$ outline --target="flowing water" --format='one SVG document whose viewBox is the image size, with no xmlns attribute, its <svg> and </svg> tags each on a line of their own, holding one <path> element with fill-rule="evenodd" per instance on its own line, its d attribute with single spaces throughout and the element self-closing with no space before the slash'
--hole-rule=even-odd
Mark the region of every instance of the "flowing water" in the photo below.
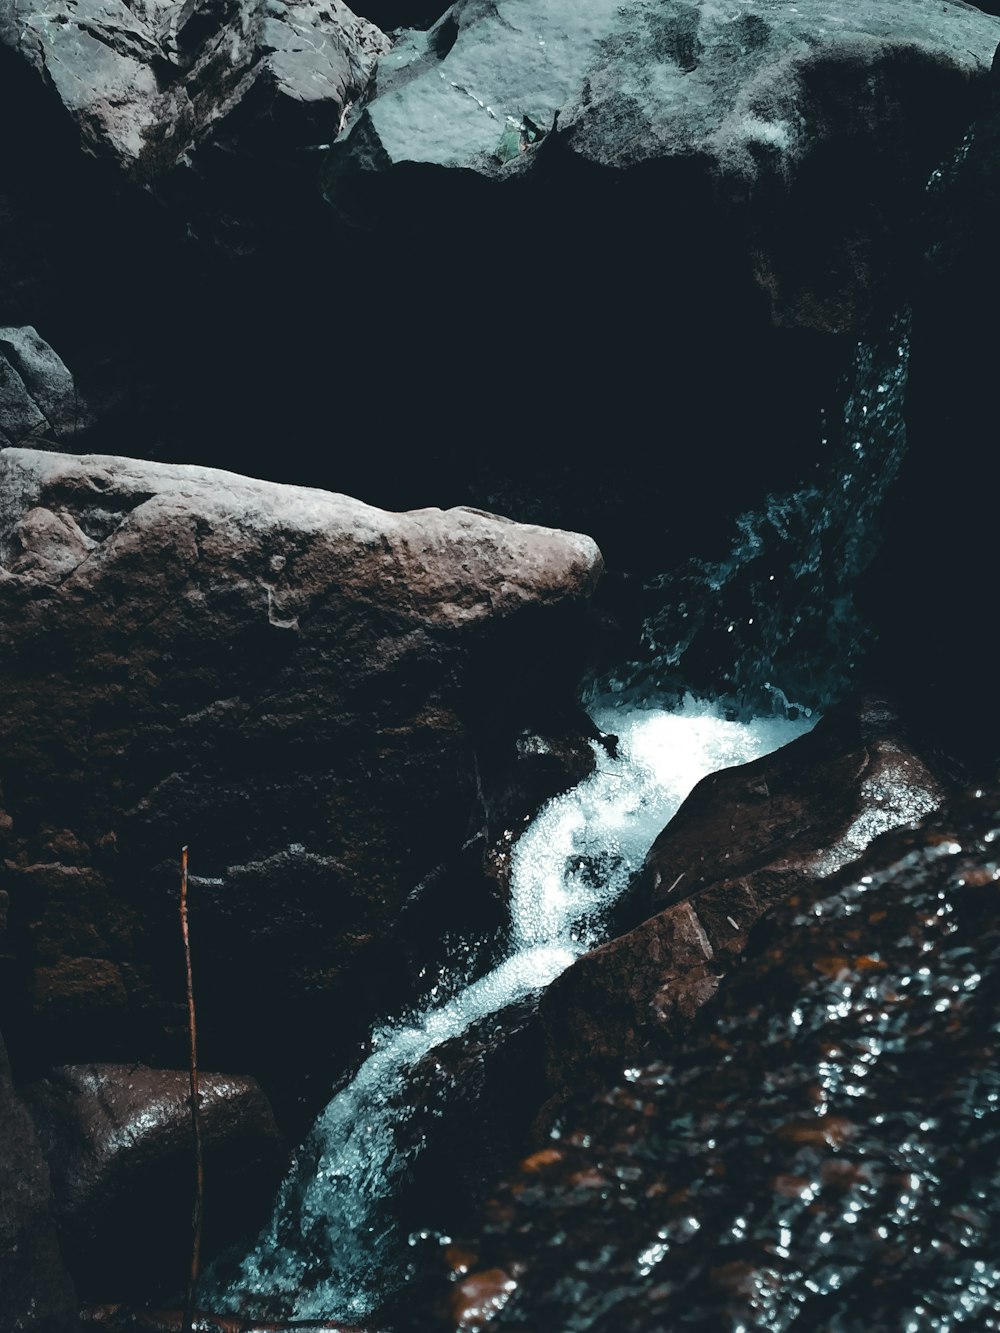
<svg viewBox="0 0 1000 1333">
<path fill-rule="evenodd" d="M 597 727 L 620 738 L 615 758 L 596 745 L 597 770 L 587 781 L 547 805 L 517 842 L 513 851 L 509 940 L 504 961 L 472 982 L 439 983 L 423 1011 L 376 1032 L 370 1057 L 321 1114 L 280 1191 L 272 1219 L 234 1274 L 210 1278 L 202 1300 L 215 1308 L 255 1316 L 356 1321 L 375 1311 L 405 1269 L 405 1240 L 393 1218 L 393 1194 L 409 1163 L 395 1133 L 405 1112 L 405 1074 L 418 1060 L 477 1021 L 546 986 L 598 939 L 608 910 L 640 866 L 650 845 L 697 781 L 713 771 L 760 757 L 808 730 L 814 710 L 835 699 L 851 676 L 865 637 L 852 592 L 872 556 L 873 521 L 903 457 L 902 399 L 907 367 L 907 321 L 901 317 L 878 347 L 858 346 L 854 380 L 838 430 L 827 433 L 815 477 L 787 496 L 769 496 L 761 511 L 740 515 L 731 548 L 720 561 L 694 560 L 660 579 L 662 610 L 646 624 L 647 658 L 623 671 L 589 705 Z M 699 701 L 683 692 L 684 679 L 704 681 L 708 670 L 718 702 Z M 666 687 L 673 706 L 650 706 Z"/>
<path fill-rule="evenodd" d="M 281 1190 L 273 1218 L 234 1278 L 211 1296 L 215 1308 L 304 1319 L 325 1317 L 353 1320 L 367 1316 L 383 1300 L 404 1255 L 405 1238 L 397 1234 L 391 1207 L 393 1189 L 408 1163 L 397 1149 L 395 1129 L 402 1114 L 399 1096 L 407 1069 L 436 1046 L 461 1034 L 474 1022 L 549 984 L 581 953 L 597 941 L 602 916 L 638 869 L 651 843 L 697 781 L 710 772 L 757 758 L 802 734 L 811 724 L 774 715 L 744 722 L 727 719 L 717 706 L 688 699 L 677 710 L 592 708 L 597 726 L 620 737 L 616 759 L 599 748 L 597 772 L 574 790 L 550 802 L 515 846 L 512 865 L 510 937 L 507 957 L 491 972 L 398 1025 L 388 1025 L 375 1035 L 373 1052 L 352 1081 L 323 1111 Z"/>
</svg>

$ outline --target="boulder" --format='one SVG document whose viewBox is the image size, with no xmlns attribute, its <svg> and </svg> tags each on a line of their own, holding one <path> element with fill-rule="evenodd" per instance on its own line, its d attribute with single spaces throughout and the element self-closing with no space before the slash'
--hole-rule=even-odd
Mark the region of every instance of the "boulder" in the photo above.
<svg viewBox="0 0 1000 1333">
<path fill-rule="evenodd" d="M 72 374 L 59 357 L 32 327 L 16 328 L 0 328 L 0 446 L 68 442 L 87 426 L 86 407 L 80 400 Z"/>
<path fill-rule="evenodd" d="M 706 777 L 695 788 L 649 851 L 634 894 L 637 910 L 654 912 L 637 926 L 579 959 L 545 993 L 538 1012 L 545 1035 L 547 1082 L 553 1096 L 542 1114 L 540 1128 L 547 1128 L 570 1100 L 588 1093 L 625 1065 L 673 1048 L 746 949 L 750 930 L 772 906 L 854 860 L 884 831 L 913 824 L 937 807 L 945 793 L 888 705 L 874 698 L 832 710 L 811 732 L 768 756 Z"/>
<path fill-rule="evenodd" d="M 127 1059 L 184 1064 L 186 1022 L 177 902 L 180 848 L 191 847 L 191 936 L 203 1064 L 244 1069 L 261 1079 L 279 1112 L 302 1116 L 326 1099 L 331 1079 L 352 1060 L 373 1019 L 413 1001 L 416 973 L 434 967 L 449 929 L 475 939 L 499 917 L 495 883 L 482 868 L 490 844 L 543 795 L 537 767 L 524 794 L 513 780 L 520 736 L 572 711 L 590 595 L 602 564 L 595 544 L 583 536 L 527 527 L 469 510 L 385 514 L 344 496 L 274 485 L 200 468 L 11 449 L 0 453 L 0 791 L 0 848 L 10 900 L 6 974 L 11 1052 L 25 1076 L 53 1064 Z M 547 779 L 555 789 L 569 779 L 556 767 Z"/>
<path fill-rule="evenodd" d="M 497 1329 L 559 1328 L 577 1333 L 643 1333 L 672 1327 L 887 1328 L 970 1320 L 989 1329 L 997 1311 L 1000 1160 L 996 1026 L 1000 971 L 996 844 L 1000 799 L 995 790 L 954 803 L 913 831 L 890 833 L 858 862 L 792 896 L 752 932 L 744 965 L 725 980 L 688 1038 L 667 1060 L 620 1072 L 563 1137 L 529 1159 L 499 1196 L 481 1230 L 479 1253 L 451 1288 L 446 1328 L 474 1328 L 474 1310 L 492 1301 Z M 426 1312 L 409 1327 L 432 1327 Z"/>
<path fill-rule="evenodd" d="M 64 1255 L 81 1296 L 89 1300 L 144 1299 L 183 1290 L 190 1263 L 195 1168 L 188 1071 L 153 1070 L 140 1065 L 62 1066 L 24 1089 L 23 1096 L 32 1113 L 52 1178 L 54 1207 Z M 204 1169 L 204 1226 L 201 1252 L 205 1261 L 227 1244 L 247 1239 L 264 1219 L 285 1160 L 271 1108 L 255 1080 L 214 1074 L 200 1075 L 199 1113 Z"/>
<path fill-rule="evenodd" d="M 725 218 L 778 322 L 840 332 L 860 329 L 872 307 L 871 292 L 918 257 L 909 235 L 922 208 L 926 178 L 958 140 L 984 96 L 1000 26 L 997 20 L 966 4 L 942 6 L 934 0 L 847 0 L 833 12 L 820 0 L 761 0 L 748 9 L 702 0 L 672 5 L 663 13 L 640 0 L 537 5 L 534 0 L 458 0 L 429 32 L 403 35 L 378 65 L 374 88 L 348 135 L 332 150 L 325 189 L 334 206 L 353 217 L 378 219 L 405 205 L 408 216 L 431 210 L 442 223 L 459 202 L 475 215 L 498 208 L 498 185 L 521 197 L 523 234 L 541 248 L 561 226 L 572 226 L 596 261 L 615 233 L 602 237 L 579 207 L 599 190 L 614 195 L 613 208 L 654 210 L 665 246 L 638 259 L 654 273 L 685 218 L 718 233 Z M 665 198 L 682 199 L 681 207 L 664 207 Z M 593 215 L 604 224 L 608 204 Z"/>
<path fill-rule="evenodd" d="M 0 1325 L 14 1333 L 71 1333 L 77 1327 L 76 1298 L 71 1280 L 61 1256 L 53 1216 L 49 1173 L 29 1111 L 13 1088 L 6 1051 L 0 1039 Z"/>
<path fill-rule="evenodd" d="M 346 112 L 365 87 L 374 58 L 389 47 L 384 35 L 337 0 L 282 0 L 278 4 L 255 0 L 233 4 L 196 0 L 180 5 L 155 0 L 129 5 L 120 0 L 47 0 L 41 7 L 7 0 L 0 8 L 0 46 L 30 68 L 76 131 L 82 149 L 137 186 L 183 199 L 185 219 L 234 250 L 253 247 L 274 220 L 306 205 L 312 155 L 336 138 Z"/>
</svg>

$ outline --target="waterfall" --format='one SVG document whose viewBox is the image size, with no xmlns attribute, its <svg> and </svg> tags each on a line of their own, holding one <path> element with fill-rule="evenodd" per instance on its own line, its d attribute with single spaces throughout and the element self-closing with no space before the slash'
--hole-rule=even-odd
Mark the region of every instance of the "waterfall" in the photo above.
<svg viewBox="0 0 1000 1333">
<path fill-rule="evenodd" d="M 421 1012 L 386 1025 L 373 1035 L 371 1055 L 320 1115 L 281 1187 L 272 1218 L 234 1273 L 208 1275 L 203 1303 L 246 1316 L 354 1321 L 368 1317 L 404 1278 L 406 1244 L 393 1215 L 393 1195 L 409 1164 L 397 1130 L 406 1117 L 406 1073 L 435 1047 L 462 1034 L 472 1024 L 546 986 L 601 937 L 602 924 L 656 837 L 700 777 L 762 756 L 808 730 L 814 711 L 836 698 L 851 677 L 865 638 L 853 591 L 872 557 L 877 513 L 906 449 L 902 407 L 908 360 L 908 316 L 899 316 L 877 345 L 859 344 L 841 426 L 823 437 L 823 452 L 811 480 L 789 494 L 769 496 L 760 511 L 740 515 L 731 547 L 720 560 L 693 559 L 657 581 L 660 609 L 645 622 L 646 659 L 620 672 L 588 705 L 597 728 L 620 738 L 614 758 L 596 744 L 597 772 L 576 788 L 546 805 L 513 848 L 508 952 L 499 965 L 470 983 L 438 983 Z M 715 702 L 699 701 L 683 690 L 688 681 L 711 682 Z"/>
<path fill-rule="evenodd" d="M 738 516 L 729 550 L 719 560 L 692 559 L 656 580 L 653 589 L 659 609 L 645 620 L 643 660 L 617 672 L 611 687 L 631 695 L 670 684 L 684 689 L 706 680 L 741 708 L 800 707 L 803 711 L 825 707 L 844 694 L 866 645 L 866 627 L 854 601 L 855 589 L 876 551 L 877 516 L 905 455 L 906 437 L 903 409 L 909 358 L 909 312 L 895 316 L 877 342 L 858 343 L 840 424 L 822 432 L 822 449 L 811 478 L 794 491 L 768 496 L 761 509 Z"/>
<path fill-rule="evenodd" d="M 397 1146 L 396 1128 L 406 1113 L 401 1095 L 407 1070 L 436 1046 L 463 1033 L 471 1024 L 547 985 L 599 938 L 602 917 L 640 866 L 651 843 L 697 781 L 710 772 L 752 760 L 781 746 L 808 729 L 808 723 L 775 716 L 740 722 L 728 720 L 717 706 L 688 698 L 679 709 L 623 710 L 595 704 L 590 711 L 598 727 L 619 734 L 618 754 L 613 759 L 597 746 L 598 770 L 574 790 L 549 802 L 515 846 L 512 864 L 510 942 L 506 958 L 488 974 L 448 996 L 435 996 L 422 1013 L 375 1033 L 372 1053 L 351 1081 L 324 1109 L 282 1186 L 272 1218 L 234 1278 L 211 1282 L 202 1300 L 212 1308 L 262 1316 L 356 1320 L 370 1315 L 401 1275 L 406 1245 L 394 1222 L 391 1196 L 408 1162 Z"/>
</svg>

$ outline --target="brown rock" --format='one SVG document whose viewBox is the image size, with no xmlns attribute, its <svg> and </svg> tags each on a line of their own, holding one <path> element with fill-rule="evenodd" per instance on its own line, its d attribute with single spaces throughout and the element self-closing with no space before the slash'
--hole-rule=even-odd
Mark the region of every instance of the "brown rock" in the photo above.
<svg viewBox="0 0 1000 1333">
<path fill-rule="evenodd" d="M 75 1293 L 60 1253 L 51 1208 L 50 1178 L 31 1117 L 12 1086 L 5 1048 L 0 1038 L 0 1328 L 18 1333 L 71 1333 L 77 1326 Z"/>
<path fill-rule="evenodd" d="M 90 1299 L 148 1298 L 154 1291 L 182 1290 L 190 1258 L 194 1166 L 188 1073 L 122 1065 L 62 1066 L 23 1091 L 32 1112 L 52 1176 L 54 1206 L 66 1261 L 82 1294 Z M 201 1076 L 199 1106 L 205 1170 L 205 1259 L 226 1244 L 247 1237 L 263 1219 L 285 1158 L 272 1111 L 254 1079 L 207 1074 Z"/>
<path fill-rule="evenodd" d="M 694 1017 L 745 948 L 749 930 L 770 906 L 854 860 L 881 832 L 914 823 L 940 803 L 943 788 L 908 742 L 890 707 L 870 699 L 860 707 L 843 706 L 828 714 L 812 732 L 765 758 L 711 775 L 698 784 L 649 852 L 640 883 L 656 913 L 624 935 L 585 955 L 549 988 L 539 1009 L 546 1035 L 548 1079 L 556 1095 L 543 1117 L 548 1122 L 565 1100 L 652 1050 L 667 1049 L 689 1029 Z"/>
<path fill-rule="evenodd" d="M 180 1065 L 186 1053 L 177 899 L 179 849 L 191 845 L 191 925 L 203 1063 L 255 1072 L 297 1117 L 305 1078 L 318 1069 L 311 1104 L 325 1100 L 332 1079 L 353 1057 L 373 1018 L 409 1001 L 415 972 L 434 963 L 449 927 L 474 937 L 500 919 L 502 907 L 481 866 L 488 843 L 569 779 L 582 748 L 571 715 L 588 599 L 601 567 L 591 540 L 462 510 L 387 514 L 348 498 L 195 468 L 10 449 L 0 454 L 0 785 L 7 820 L 0 837 L 10 900 L 8 1041 L 24 1076 L 54 1064 L 125 1058 Z M 528 742 L 545 715 L 561 717 L 560 760 L 542 767 Z M 327 1031 L 318 1060 L 312 1031 Z"/>
</svg>

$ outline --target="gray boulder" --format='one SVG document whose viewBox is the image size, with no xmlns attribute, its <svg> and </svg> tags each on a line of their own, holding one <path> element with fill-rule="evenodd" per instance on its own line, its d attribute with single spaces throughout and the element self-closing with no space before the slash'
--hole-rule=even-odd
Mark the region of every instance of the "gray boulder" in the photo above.
<svg viewBox="0 0 1000 1333">
<path fill-rule="evenodd" d="M 80 400 L 72 374 L 59 357 L 31 326 L 19 328 L 0 328 L 0 445 L 37 444 L 44 441 L 69 442 L 88 424 L 85 406 Z"/>
<path fill-rule="evenodd" d="M 345 497 L 196 468 L 8 449 L 0 454 L 0 806 L 0 858 L 6 860 L 18 984 L 8 1038 L 21 1069 L 117 1058 L 183 1065 L 185 1020 L 177 906 L 179 848 L 191 846 L 191 924 L 203 1063 L 258 1075 L 278 1109 L 300 1118 L 327 1098 L 331 1079 L 354 1058 L 373 1018 L 412 1001 L 419 976 L 446 949 L 449 930 L 475 936 L 503 916 L 495 885 L 483 868 L 489 841 L 564 781 L 556 772 L 543 792 L 533 769 L 526 793 L 513 780 L 522 730 L 553 710 L 571 716 L 590 594 L 602 565 L 596 546 L 587 537 L 524 526 L 469 510 L 386 513 Z"/>
<path fill-rule="evenodd" d="M 109 163 L 130 182 L 183 202 L 186 219 L 236 249 L 253 245 L 272 216 L 299 199 L 302 174 L 312 174 L 310 151 L 333 141 L 350 106 L 365 87 L 375 55 L 388 49 L 385 35 L 338 0 L 281 0 L 277 3 L 192 0 L 177 5 L 154 0 L 128 5 L 122 0 L 49 0 L 40 5 L 5 0 L 0 5 L 0 43 L 29 67 L 73 123 L 85 153 Z"/>
<path fill-rule="evenodd" d="M 959 140 L 982 94 L 1000 31 L 998 20 L 965 3 L 943 6 L 934 0 L 847 0 L 833 8 L 819 0 L 759 0 L 751 5 L 694 0 L 651 6 L 643 0 L 587 0 L 541 5 L 532 0 L 459 0 L 430 31 L 407 34 L 379 61 L 373 95 L 331 157 L 327 195 L 347 216 L 377 218 L 393 198 L 424 209 L 446 196 L 451 217 L 458 198 L 475 205 L 486 184 L 520 185 L 591 181 L 620 194 L 624 176 L 645 179 L 645 203 L 661 217 L 665 243 L 672 230 L 671 214 L 704 208 L 703 191 L 742 234 L 748 262 L 780 322 L 839 331 L 855 326 L 871 305 L 866 290 L 882 263 L 890 261 L 919 208 L 928 174 Z M 558 226 L 536 209 L 537 242 L 544 246 Z M 641 256 L 643 265 L 676 264 L 680 255 Z"/>
</svg>

